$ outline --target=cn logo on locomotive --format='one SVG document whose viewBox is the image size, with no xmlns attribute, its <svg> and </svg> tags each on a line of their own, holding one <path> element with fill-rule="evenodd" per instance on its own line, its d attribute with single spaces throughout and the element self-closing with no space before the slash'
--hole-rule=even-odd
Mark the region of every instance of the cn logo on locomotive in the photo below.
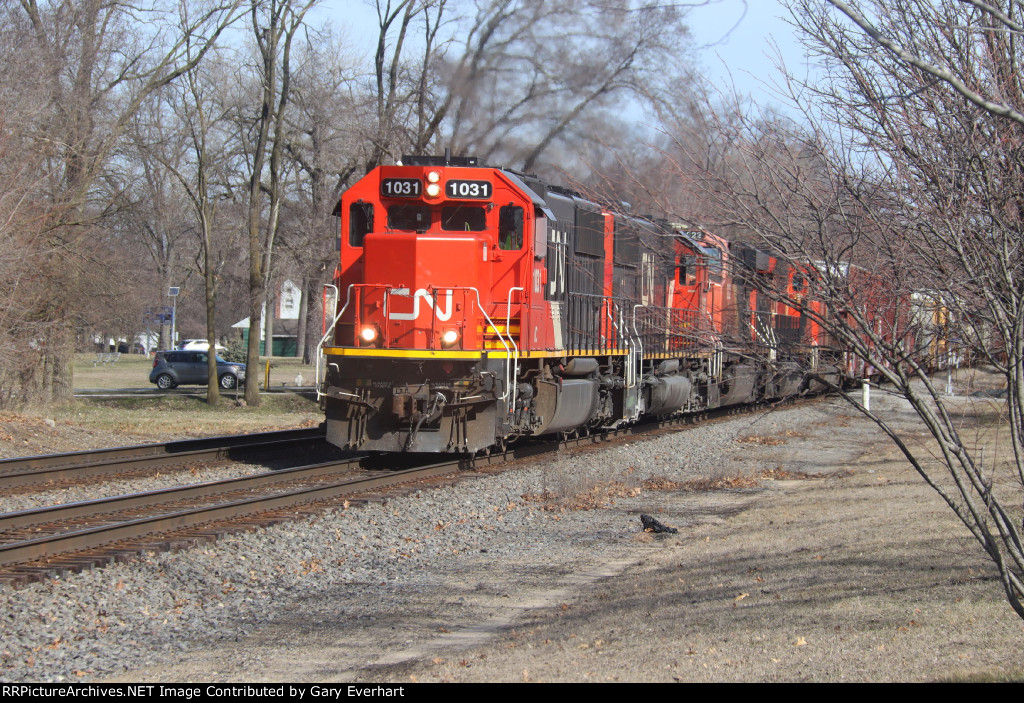
<svg viewBox="0 0 1024 703">
<path fill-rule="evenodd" d="M 440 303 L 436 308 L 433 295 L 423 288 L 416 290 L 413 296 L 413 311 L 409 313 L 404 313 L 389 311 L 388 318 L 392 320 L 412 321 L 417 319 L 420 314 L 420 299 L 424 300 L 431 309 L 433 309 L 438 319 L 443 322 L 448 321 L 452 314 L 452 291 L 449 290 L 439 296 L 447 306 L 445 310 Z M 409 288 L 390 289 L 391 296 L 410 297 Z"/>
</svg>

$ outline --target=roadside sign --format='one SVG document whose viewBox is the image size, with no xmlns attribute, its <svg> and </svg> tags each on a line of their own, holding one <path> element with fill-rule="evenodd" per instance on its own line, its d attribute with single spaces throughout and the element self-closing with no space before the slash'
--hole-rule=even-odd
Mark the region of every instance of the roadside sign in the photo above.
<svg viewBox="0 0 1024 703">
<path fill-rule="evenodd" d="M 143 323 L 156 325 L 171 324 L 174 313 L 172 306 L 149 306 L 144 309 L 143 316 Z"/>
</svg>

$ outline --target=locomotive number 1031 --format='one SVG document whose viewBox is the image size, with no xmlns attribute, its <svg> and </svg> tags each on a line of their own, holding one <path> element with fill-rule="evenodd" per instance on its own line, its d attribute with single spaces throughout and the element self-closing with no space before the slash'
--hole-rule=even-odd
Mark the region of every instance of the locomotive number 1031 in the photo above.
<svg viewBox="0 0 1024 703">
<path fill-rule="evenodd" d="M 490 199 L 492 192 L 492 186 L 490 182 L 486 181 L 464 180 L 451 180 L 446 183 L 445 193 L 447 197 L 451 199 Z"/>
<path fill-rule="evenodd" d="M 411 178 L 386 178 L 381 180 L 381 195 L 387 197 L 420 197 L 422 190 L 422 185 L 419 179 Z"/>
</svg>

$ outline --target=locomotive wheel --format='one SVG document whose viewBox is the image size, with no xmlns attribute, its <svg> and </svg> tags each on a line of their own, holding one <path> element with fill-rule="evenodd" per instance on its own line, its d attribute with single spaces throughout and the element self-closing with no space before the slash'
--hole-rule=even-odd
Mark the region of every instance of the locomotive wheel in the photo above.
<svg viewBox="0 0 1024 703">
<path fill-rule="evenodd" d="M 156 378 L 156 385 L 163 390 L 167 390 L 175 388 L 177 384 L 176 384 L 171 376 L 167 374 L 162 374 Z"/>
</svg>

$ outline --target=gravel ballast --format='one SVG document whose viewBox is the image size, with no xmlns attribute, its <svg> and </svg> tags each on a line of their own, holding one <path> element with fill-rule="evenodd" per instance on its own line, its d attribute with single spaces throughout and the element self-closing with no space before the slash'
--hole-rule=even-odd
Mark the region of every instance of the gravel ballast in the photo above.
<svg viewBox="0 0 1024 703">
<path fill-rule="evenodd" d="M 316 516 L 223 538 L 212 545 L 150 556 L 0 593 L 3 640 L 0 676 L 4 681 L 187 680 L 604 680 L 588 666 L 569 666 L 551 654 L 527 651 L 574 633 L 544 634 L 543 628 L 580 613 L 626 575 L 637 576 L 683 558 L 679 552 L 726 528 L 764 500 L 818 483 L 842 491 L 847 467 L 863 477 L 871 469 L 858 462 L 867 441 L 879 442 L 878 433 L 836 400 L 739 418 L 643 440 L 573 452 L 497 475 L 474 476 L 445 488 L 430 488 L 365 506 L 332 510 Z M 678 482 L 704 478 L 729 479 L 781 468 L 829 475 L 815 481 L 738 482 L 723 491 L 645 490 L 644 479 Z M 586 631 L 597 619 L 566 624 L 582 638 L 560 649 L 574 656 L 597 656 L 631 640 L 620 629 L 601 623 L 601 637 Z M 630 667 L 604 667 L 620 680 L 672 680 L 681 665 L 647 661 L 648 651 Z M 651 536 L 641 531 L 640 512 L 680 530 L 678 535 Z M 776 672 L 731 677 L 711 668 L 709 680 L 797 678 Z M 887 675 L 850 667 L 853 679 L 900 680 L 899 669 Z M 999 621 L 1020 639 L 1020 629 L 1007 606 Z M 640 607 L 657 623 L 658 595 Z M 735 602 L 744 606 L 773 596 L 749 593 Z M 638 632 L 633 615 L 623 615 L 620 628 Z M 517 649 L 517 639 L 530 632 L 537 642 Z M 985 562 L 968 548 L 960 546 L 976 566 Z M 651 637 L 668 644 L 672 634 L 652 632 Z M 571 509 L 592 501 L 597 509 Z M 614 492 L 600 486 L 615 481 Z"/>
<path fill-rule="evenodd" d="M 174 468 L 150 475 L 114 478 L 110 480 L 82 485 L 69 485 L 57 488 L 46 487 L 34 492 L 0 497 L 0 512 L 15 512 L 48 506 L 80 502 L 200 483 L 224 480 L 266 472 L 267 467 L 247 464 L 233 464 L 229 466 L 204 466 L 200 469 Z"/>
</svg>

